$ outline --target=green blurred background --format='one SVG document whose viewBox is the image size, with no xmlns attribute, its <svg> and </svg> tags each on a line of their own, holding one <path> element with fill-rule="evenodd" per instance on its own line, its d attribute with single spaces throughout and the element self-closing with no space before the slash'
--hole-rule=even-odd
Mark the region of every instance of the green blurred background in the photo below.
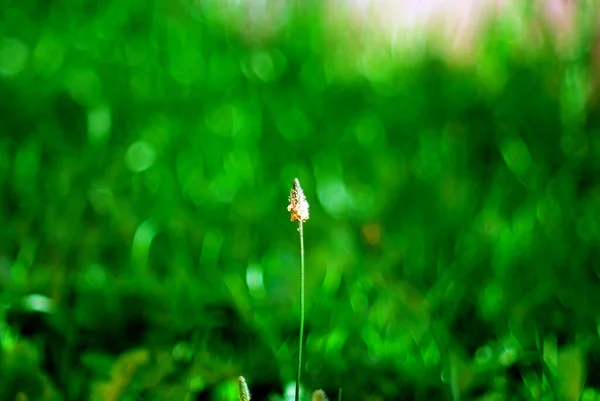
<svg viewBox="0 0 600 401">
<path fill-rule="evenodd" d="M 600 400 L 599 284 L 600 196 L 600 122 L 595 93 L 594 8 L 590 2 L 575 14 L 577 28 L 569 46 L 558 48 L 548 26 L 539 23 L 529 8 L 484 27 L 462 58 L 455 58 L 440 33 L 420 42 L 400 35 L 391 46 L 385 32 L 338 17 L 339 2 L 116 1 L 58 0 L 51 2 L 27 0 L 0 4 L 0 400 L 236 400 L 237 376 L 244 375 L 256 400 L 283 400 L 295 378 L 299 309 L 299 238 L 285 208 L 293 177 L 299 177 L 309 202 L 311 217 L 304 227 L 307 269 L 307 322 L 303 386 L 308 392 L 322 387 L 333 401 L 340 387 L 346 400 Z"/>
</svg>

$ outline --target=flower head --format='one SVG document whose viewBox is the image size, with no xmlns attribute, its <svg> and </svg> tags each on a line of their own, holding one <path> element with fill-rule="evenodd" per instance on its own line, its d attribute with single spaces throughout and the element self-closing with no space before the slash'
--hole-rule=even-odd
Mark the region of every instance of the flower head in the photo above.
<svg viewBox="0 0 600 401">
<path fill-rule="evenodd" d="M 239 384 L 239 400 L 242 401 L 250 401 L 250 395 L 248 387 L 245 380 L 243 376 L 240 376 L 238 380 Z"/>
<path fill-rule="evenodd" d="M 312 401 L 328 401 L 328 399 L 324 391 L 322 390 L 318 390 L 314 392 L 312 396 Z"/>
<path fill-rule="evenodd" d="M 287 209 L 291 214 L 291 222 L 296 221 L 303 222 L 309 219 L 309 205 L 307 201 L 298 179 L 294 178 L 292 187 L 290 192 L 289 199 L 290 204 L 289 204 Z"/>
</svg>

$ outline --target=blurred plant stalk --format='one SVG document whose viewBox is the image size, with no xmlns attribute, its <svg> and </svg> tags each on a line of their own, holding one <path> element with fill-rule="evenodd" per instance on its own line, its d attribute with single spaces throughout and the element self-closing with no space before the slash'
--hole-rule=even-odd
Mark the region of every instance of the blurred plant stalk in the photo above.
<svg viewBox="0 0 600 401">
<path fill-rule="evenodd" d="M 303 229 L 303 222 L 309 219 L 309 205 L 307 201 L 298 179 L 295 178 L 290 192 L 289 199 L 288 211 L 291 215 L 291 222 L 298 221 L 299 225 L 298 229 L 300 238 L 301 267 L 300 274 L 300 324 L 298 350 L 298 359 L 297 378 L 295 392 L 295 401 L 299 401 L 300 385 L 302 365 L 303 341 L 305 302 L 305 269 L 304 252 Z"/>
</svg>

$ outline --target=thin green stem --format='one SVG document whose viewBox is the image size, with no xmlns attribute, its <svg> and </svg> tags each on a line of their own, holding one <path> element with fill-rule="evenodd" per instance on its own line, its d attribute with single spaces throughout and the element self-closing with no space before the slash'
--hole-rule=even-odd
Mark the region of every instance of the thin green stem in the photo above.
<svg viewBox="0 0 600 401">
<path fill-rule="evenodd" d="M 304 252 L 303 229 L 303 225 L 301 220 L 299 224 L 300 241 L 301 253 L 301 260 L 300 283 L 300 324 L 298 352 L 298 365 L 296 386 L 295 393 L 295 401 L 299 401 L 300 384 L 302 365 L 303 343 L 304 322 L 305 302 L 305 293 L 304 289 L 305 285 L 305 278 L 304 280 L 305 272 Z"/>
</svg>

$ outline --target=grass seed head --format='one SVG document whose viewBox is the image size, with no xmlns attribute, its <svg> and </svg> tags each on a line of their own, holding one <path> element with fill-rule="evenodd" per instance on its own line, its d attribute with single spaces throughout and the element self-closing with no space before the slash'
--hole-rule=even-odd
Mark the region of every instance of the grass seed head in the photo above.
<svg viewBox="0 0 600 401">
<path fill-rule="evenodd" d="M 297 178 L 295 178 L 290 192 L 289 199 L 289 204 L 287 209 L 290 213 L 292 222 L 296 221 L 303 222 L 309 219 L 309 205 L 307 201 L 303 191 Z"/>
<path fill-rule="evenodd" d="M 239 384 L 239 401 L 250 401 L 250 398 L 251 399 L 249 390 L 245 380 L 243 376 L 240 376 L 238 380 Z"/>
</svg>

